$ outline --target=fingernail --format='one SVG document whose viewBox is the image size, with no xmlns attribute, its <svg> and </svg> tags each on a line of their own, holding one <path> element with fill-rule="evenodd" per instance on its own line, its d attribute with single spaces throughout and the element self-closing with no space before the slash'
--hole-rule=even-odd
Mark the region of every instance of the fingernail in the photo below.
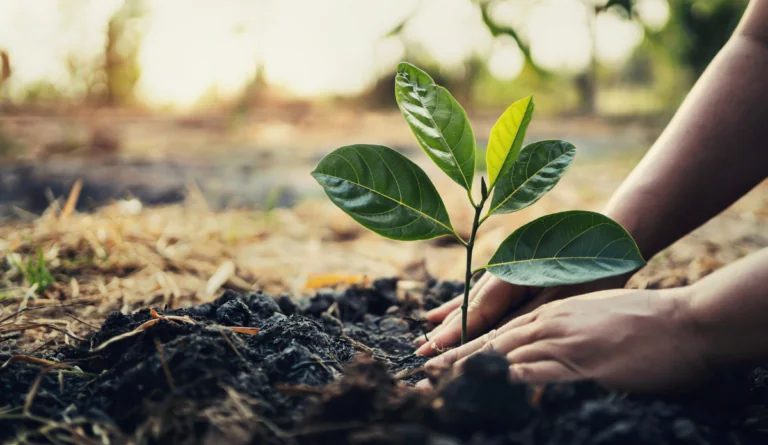
<svg viewBox="0 0 768 445">
<path fill-rule="evenodd" d="M 439 346 L 437 340 L 431 342 L 427 342 L 420 346 L 415 353 L 421 355 L 430 355 L 428 356 L 434 355 L 434 351 L 439 351 Z"/>
<path fill-rule="evenodd" d="M 426 389 L 431 388 L 431 385 L 428 379 L 424 379 L 416 383 L 415 387 L 421 389 Z"/>
</svg>

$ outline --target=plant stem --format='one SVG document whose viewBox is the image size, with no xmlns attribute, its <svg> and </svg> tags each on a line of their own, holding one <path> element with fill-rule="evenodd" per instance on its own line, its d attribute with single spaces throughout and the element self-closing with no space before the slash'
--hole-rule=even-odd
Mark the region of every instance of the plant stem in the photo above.
<svg viewBox="0 0 768 445">
<path fill-rule="evenodd" d="M 467 330 L 468 306 L 470 287 L 470 282 L 473 275 L 472 268 L 472 255 L 476 234 L 480 225 L 480 216 L 485 202 L 485 198 L 483 198 L 478 205 L 475 206 L 475 214 L 470 237 L 466 245 L 467 254 L 466 257 L 466 263 L 465 282 L 463 303 L 461 307 L 462 311 L 462 320 L 461 343 L 462 345 L 466 343 L 467 339 Z"/>
</svg>

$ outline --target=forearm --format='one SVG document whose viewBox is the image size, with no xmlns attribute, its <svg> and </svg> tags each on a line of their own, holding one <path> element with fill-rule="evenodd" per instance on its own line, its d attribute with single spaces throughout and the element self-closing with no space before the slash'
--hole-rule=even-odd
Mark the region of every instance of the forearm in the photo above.
<svg viewBox="0 0 768 445">
<path fill-rule="evenodd" d="M 765 319 L 768 312 L 768 248 L 719 270 L 684 290 L 681 306 L 681 316 L 700 341 L 698 346 L 707 362 L 714 367 L 760 364 L 768 358 L 768 324 Z"/>
<path fill-rule="evenodd" d="M 605 213 L 625 226 L 636 240 L 646 258 L 651 257 L 723 210 L 762 181 L 768 174 L 768 120 L 768 36 L 760 34 L 766 27 L 768 8 L 758 2 L 750 7 L 740 28 L 699 80 L 659 139 L 615 194 L 606 208 Z"/>
</svg>

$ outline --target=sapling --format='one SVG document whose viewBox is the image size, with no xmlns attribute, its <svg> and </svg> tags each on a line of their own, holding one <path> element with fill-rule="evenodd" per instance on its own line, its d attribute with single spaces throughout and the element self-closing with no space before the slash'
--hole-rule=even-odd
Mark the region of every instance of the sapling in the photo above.
<svg viewBox="0 0 768 445">
<path fill-rule="evenodd" d="M 394 82 L 396 99 L 404 117 L 422 149 L 450 178 L 464 188 L 475 213 L 468 240 L 461 237 L 453 227 L 444 204 L 434 185 L 422 169 L 397 151 L 380 145 L 357 144 L 339 148 L 323 158 L 312 175 L 324 188 L 332 202 L 365 227 L 385 237 L 397 240 L 425 240 L 440 236 L 452 236 L 467 249 L 462 310 L 462 345 L 467 339 L 467 315 L 470 284 L 473 274 L 482 269 L 507 282 L 519 285 L 542 287 L 580 283 L 626 273 L 642 267 L 645 263 L 634 240 L 622 226 L 604 215 L 587 211 L 566 211 L 541 217 L 520 227 L 505 239 L 487 263 L 472 270 L 472 255 L 478 229 L 491 216 L 519 211 L 533 204 L 556 185 L 572 162 L 577 149 L 571 143 L 558 140 L 543 140 L 523 146 L 523 141 L 534 110 L 533 97 L 522 98 L 508 107 L 492 128 L 487 146 L 486 165 L 488 179 L 480 177 L 480 197 L 476 200 L 472 192 L 476 168 L 476 143 L 472 128 L 462 107 L 444 87 L 438 86 L 426 72 L 408 63 L 400 63 Z M 488 211 L 481 214 L 489 201 Z"/>
</svg>

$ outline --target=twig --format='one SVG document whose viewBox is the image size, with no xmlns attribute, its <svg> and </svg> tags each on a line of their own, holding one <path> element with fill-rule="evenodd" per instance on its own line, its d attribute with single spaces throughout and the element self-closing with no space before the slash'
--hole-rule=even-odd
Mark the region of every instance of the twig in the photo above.
<svg viewBox="0 0 768 445">
<path fill-rule="evenodd" d="M 162 319 L 158 318 L 153 318 L 137 327 L 132 331 L 119 335 L 108 340 L 97 347 L 91 350 L 92 353 L 100 351 L 104 349 L 110 345 L 114 343 L 139 334 L 158 323 Z"/>
<path fill-rule="evenodd" d="M 243 327 L 234 327 L 224 326 L 224 328 L 231 330 L 231 331 L 243 334 L 250 335 L 256 335 L 260 330 L 259 328 Z"/>
<path fill-rule="evenodd" d="M 59 308 L 70 307 L 90 303 L 94 301 L 91 299 L 84 299 L 80 301 L 71 302 L 63 304 L 41 306 L 27 307 L 19 310 L 1 319 L 0 320 L 0 325 L 8 321 L 17 317 L 25 312 L 32 311 L 54 308 Z"/>
<path fill-rule="evenodd" d="M 70 191 L 68 198 L 60 214 L 60 220 L 63 220 L 69 217 L 74 211 L 80 195 L 82 189 L 83 183 L 82 179 L 77 179 Z"/>
<path fill-rule="evenodd" d="M 4 327 L 0 328 L 0 332 L 4 333 L 9 332 L 25 331 L 30 329 L 41 328 L 39 327 L 48 328 L 60 332 L 69 337 L 76 340 L 83 342 L 87 341 L 68 330 L 50 323 L 40 323 L 31 321 L 25 323 L 14 325 Z"/>
<path fill-rule="evenodd" d="M 162 345 L 159 339 L 155 338 L 155 343 L 161 365 L 167 381 L 171 390 L 173 391 L 177 390 L 173 379 L 168 365 L 164 358 L 164 354 Z"/>
<path fill-rule="evenodd" d="M 71 368 L 71 365 L 66 365 L 61 363 L 39 358 L 29 356 L 20 354 L 15 354 L 8 359 L 0 368 L 1 369 L 6 368 L 9 364 L 14 363 L 22 363 L 39 365 L 60 367 Z"/>
<path fill-rule="evenodd" d="M 354 347 L 359 349 L 367 353 L 370 357 L 374 357 L 375 354 L 373 350 L 367 346 L 353 339 L 345 334 L 344 333 L 341 337 L 346 340 L 350 342 L 353 346 Z"/>
<path fill-rule="evenodd" d="M 232 341 L 225 333 L 223 330 L 218 331 L 220 334 L 239 358 L 245 363 L 247 364 L 248 363 L 244 356 L 241 354 Z"/>
<path fill-rule="evenodd" d="M 35 398 L 41 384 L 42 380 L 51 370 L 63 367 L 67 367 L 68 365 L 59 364 L 52 361 L 53 365 L 42 369 L 40 373 L 34 382 L 29 392 L 26 397 L 25 402 L 23 409 L 23 413 L 29 414 L 33 402 Z"/>
<path fill-rule="evenodd" d="M 155 309 L 150 309 L 150 316 L 156 319 L 159 319 L 173 321 L 179 321 L 188 324 L 197 324 L 194 320 L 188 316 L 162 315 L 158 314 Z"/>
<path fill-rule="evenodd" d="M 421 367 L 415 368 L 408 370 L 404 370 L 394 375 L 395 380 L 400 380 L 409 377 L 425 370 L 423 366 Z"/>
<path fill-rule="evenodd" d="M 84 321 L 72 314 L 68 312 L 65 312 L 65 315 L 93 329 L 98 331 L 100 329 L 99 328 L 91 324 Z"/>
</svg>

